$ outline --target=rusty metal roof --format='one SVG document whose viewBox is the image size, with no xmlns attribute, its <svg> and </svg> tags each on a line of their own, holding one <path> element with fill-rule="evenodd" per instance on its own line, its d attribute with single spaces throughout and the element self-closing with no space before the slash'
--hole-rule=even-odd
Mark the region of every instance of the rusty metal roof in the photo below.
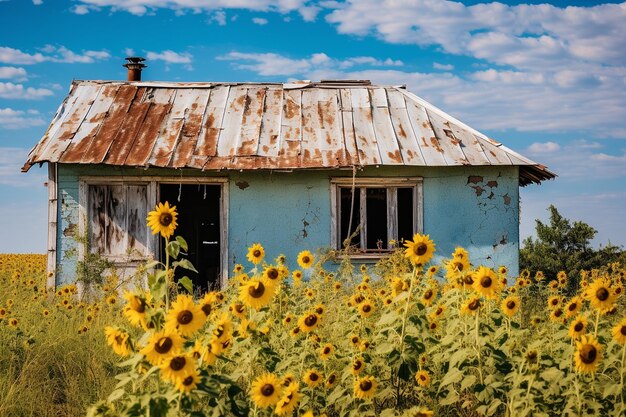
<svg viewBox="0 0 626 417">
<path fill-rule="evenodd" d="M 32 150 L 22 170 L 26 171 L 35 163 L 50 162 L 84 164 L 101 164 L 146 167 L 191 168 L 206 170 L 235 169 L 270 169 L 337 168 L 355 166 L 390 165 L 427 166 L 495 165 L 519 166 L 521 185 L 553 178 L 555 174 L 462 123 L 401 87 L 372 85 L 369 81 L 328 80 L 316 83 L 175 83 L 151 82 L 75 81 L 42 139 Z"/>
</svg>

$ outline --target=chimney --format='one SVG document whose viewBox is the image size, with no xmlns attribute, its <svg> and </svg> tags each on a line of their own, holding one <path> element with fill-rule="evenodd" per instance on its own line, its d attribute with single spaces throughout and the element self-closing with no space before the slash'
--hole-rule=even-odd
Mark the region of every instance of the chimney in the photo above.
<svg viewBox="0 0 626 417">
<path fill-rule="evenodd" d="M 128 57 L 124 59 L 128 62 L 122 66 L 128 68 L 128 81 L 141 81 L 141 75 L 142 69 L 146 67 L 146 65 L 142 63 L 146 58 L 138 57 Z"/>
</svg>

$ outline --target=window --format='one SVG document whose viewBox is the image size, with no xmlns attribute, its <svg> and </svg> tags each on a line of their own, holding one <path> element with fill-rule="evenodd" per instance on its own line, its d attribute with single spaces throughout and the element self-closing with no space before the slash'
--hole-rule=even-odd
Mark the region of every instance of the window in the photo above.
<svg viewBox="0 0 626 417">
<path fill-rule="evenodd" d="M 114 183 L 112 184 L 89 184 L 87 190 L 88 212 L 88 224 L 90 236 L 90 246 L 92 251 L 112 259 L 140 259 L 149 253 L 148 248 L 149 236 L 146 223 L 147 211 L 147 184 Z"/>
<path fill-rule="evenodd" d="M 390 239 L 399 242 L 403 239 L 411 240 L 414 234 L 422 230 L 422 212 L 421 208 L 422 182 L 421 178 L 387 178 L 355 179 L 353 184 L 353 178 L 336 178 L 331 180 L 331 190 L 333 198 L 332 221 L 333 225 L 332 236 L 333 243 L 336 248 L 343 248 L 345 240 L 349 238 L 349 245 L 364 254 L 372 254 L 383 253 L 393 249 L 389 244 Z"/>
</svg>

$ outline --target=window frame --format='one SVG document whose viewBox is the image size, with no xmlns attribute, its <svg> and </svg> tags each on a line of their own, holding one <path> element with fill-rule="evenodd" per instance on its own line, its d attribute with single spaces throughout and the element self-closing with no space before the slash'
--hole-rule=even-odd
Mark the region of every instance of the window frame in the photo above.
<svg viewBox="0 0 626 417">
<path fill-rule="evenodd" d="M 413 233 L 423 233 L 423 177 L 388 177 L 384 178 L 378 177 L 359 178 L 345 177 L 335 177 L 330 180 L 331 194 L 331 240 L 333 249 L 343 249 L 342 242 L 339 241 L 341 237 L 341 188 L 362 188 L 359 194 L 360 204 L 359 223 L 364 225 L 360 234 L 360 247 L 358 252 L 351 256 L 357 259 L 377 259 L 390 253 L 393 249 L 361 249 L 366 246 L 367 236 L 366 188 L 382 188 L 387 189 L 387 222 L 388 240 L 397 239 L 398 224 L 397 211 L 397 188 L 413 188 Z"/>
</svg>

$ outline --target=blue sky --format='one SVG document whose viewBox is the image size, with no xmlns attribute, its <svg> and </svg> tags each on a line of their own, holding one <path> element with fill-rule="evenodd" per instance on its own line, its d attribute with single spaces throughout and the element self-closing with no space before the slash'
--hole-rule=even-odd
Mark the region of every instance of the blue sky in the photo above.
<svg viewBox="0 0 626 417">
<path fill-rule="evenodd" d="M 281 81 L 300 79 L 359 78 L 382 84 L 406 84 L 408 89 L 461 120 L 528 157 L 546 165 L 560 176 L 555 180 L 521 189 L 521 233 L 523 238 L 534 233 L 534 219 L 547 220 L 547 205 L 554 204 L 566 217 L 587 222 L 598 230 L 595 245 L 610 243 L 626 246 L 626 17 L 626 3 L 604 3 L 584 0 L 487 3 L 478 1 L 388 0 L 319 1 L 307 0 L 0 0 L 0 132 L 0 252 L 46 252 L 46 168 L 33 167 L 27 175 L 19 172 L 29 150 L 37 143 L 67 92 L 72 79 L 124 79 L 123 58 L 131 53 L 149 58 L 143 79 L 181 81 Z"/>
</svg>

